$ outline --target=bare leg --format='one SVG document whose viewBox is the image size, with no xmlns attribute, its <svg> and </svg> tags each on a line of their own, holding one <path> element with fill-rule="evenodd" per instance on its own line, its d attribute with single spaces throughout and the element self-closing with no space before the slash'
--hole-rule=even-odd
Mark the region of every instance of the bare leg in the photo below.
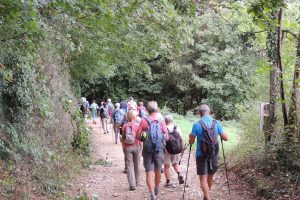
<svg viewBox="0 0 300 200">
<path fill-rule="evenodd" d="M 146 180 L 148 188 L 150 193 L 153 193 L 154 191 L 154 183 L 153 181 L 154 171 L 150 171 L 146 172 Z"/>
<path fill-rule="evenodd" d="M 176 163 L 177 164 L 173 164 L 173 166 L 174 170 L 178 173 L 181 172 L 180 169 L 179 165 Z"/>
<path fill-rule="evenodd" d="M 209 188 L 208 183 L 207 175 L 201 175 L 199 176 L 200 178 L 200 183 L 202 190 L 204 194 L 205 199 L 207 200 L 211 200 Z"/>
<path fill-rule="evenodd" d="M 161 173 L 160 169 L 158 170 L 156 170 L 155 173 L 155 187 L 158 187 L 160 183 L 161 177 Z"/>
<path fill-rule="evenodd" d="M 207 180 L 209 188 L 210 192 L 212 187 L 213 181 L 213 175 L 208 175 Z"/>
<path fill-rule="evenodd" d="M 164 169 L 165 177 L 167 181 L 170 180 L 170 164 L 164 164 Z"/>
</svg>

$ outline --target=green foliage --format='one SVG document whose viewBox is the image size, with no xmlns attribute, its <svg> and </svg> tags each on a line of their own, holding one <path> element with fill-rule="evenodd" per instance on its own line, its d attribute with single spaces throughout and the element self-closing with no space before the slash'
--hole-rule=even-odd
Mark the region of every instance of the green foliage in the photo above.
<svg viewBox="0 0 300 200">
<path fill-rule="evenodd" d="M 79 152 L 79 153 L 88 158 L 91 156 L 91 149 L 90 136 L 90 132 L 89 128 L 86 127 L 81 111 L 79 109 L 75 112 L 74 116 L 74 120 L 76 121 L 78 131 L 74 137 L 72 144 L 73 148 Z"/>
</svg>

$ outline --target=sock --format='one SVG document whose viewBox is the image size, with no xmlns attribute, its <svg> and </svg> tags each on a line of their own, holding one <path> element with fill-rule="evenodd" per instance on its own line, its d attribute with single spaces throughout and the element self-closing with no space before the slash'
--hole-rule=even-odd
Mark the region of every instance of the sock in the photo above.
<svg viewBox="0 0 300 200">
<path fill-rule="evenodd" d="M 154 191 L 155 195 L 158 195 L 159 191 L 159 190 L 158 186 L 155 186 Z"/>
</svg>

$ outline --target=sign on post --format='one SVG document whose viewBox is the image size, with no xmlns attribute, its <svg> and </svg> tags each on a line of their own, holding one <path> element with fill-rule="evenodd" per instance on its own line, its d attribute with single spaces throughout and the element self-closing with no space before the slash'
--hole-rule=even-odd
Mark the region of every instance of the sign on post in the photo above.
<svg viewBox="0 0 300 200">
<path fill-rule="evenodd" d="M 261 132 L 266 131 L 267 131 L 267 126 L 266 128 L 265 123 L 267 119 L 269 116 L 269 103 L 261 103 L 260 106 L 260 130 Z"/>
</svg>

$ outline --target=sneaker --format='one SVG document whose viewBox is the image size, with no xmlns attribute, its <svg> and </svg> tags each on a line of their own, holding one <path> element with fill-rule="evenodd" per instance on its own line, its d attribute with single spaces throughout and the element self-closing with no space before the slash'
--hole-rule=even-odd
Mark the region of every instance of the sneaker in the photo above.
<svg viewBox="0 0 300 200">
<path fill-rule="evenodd" d="M 155 186 L 154 191 L 155 196 L 157 196 L 159 193 L 159 189 L 160 188 L 156 187 Z"/>
<path fill-rule="evenodd" d="M 136 187 L 132 186 L 130 187 L 130 191 L 132 191 L 136 190 Z"/>
<path fill-rule="evenodd" d="M 180 172 L 178 175 L 179 184 L 184 184 L 183 176 L 182 176 Z"/>
</svg>

